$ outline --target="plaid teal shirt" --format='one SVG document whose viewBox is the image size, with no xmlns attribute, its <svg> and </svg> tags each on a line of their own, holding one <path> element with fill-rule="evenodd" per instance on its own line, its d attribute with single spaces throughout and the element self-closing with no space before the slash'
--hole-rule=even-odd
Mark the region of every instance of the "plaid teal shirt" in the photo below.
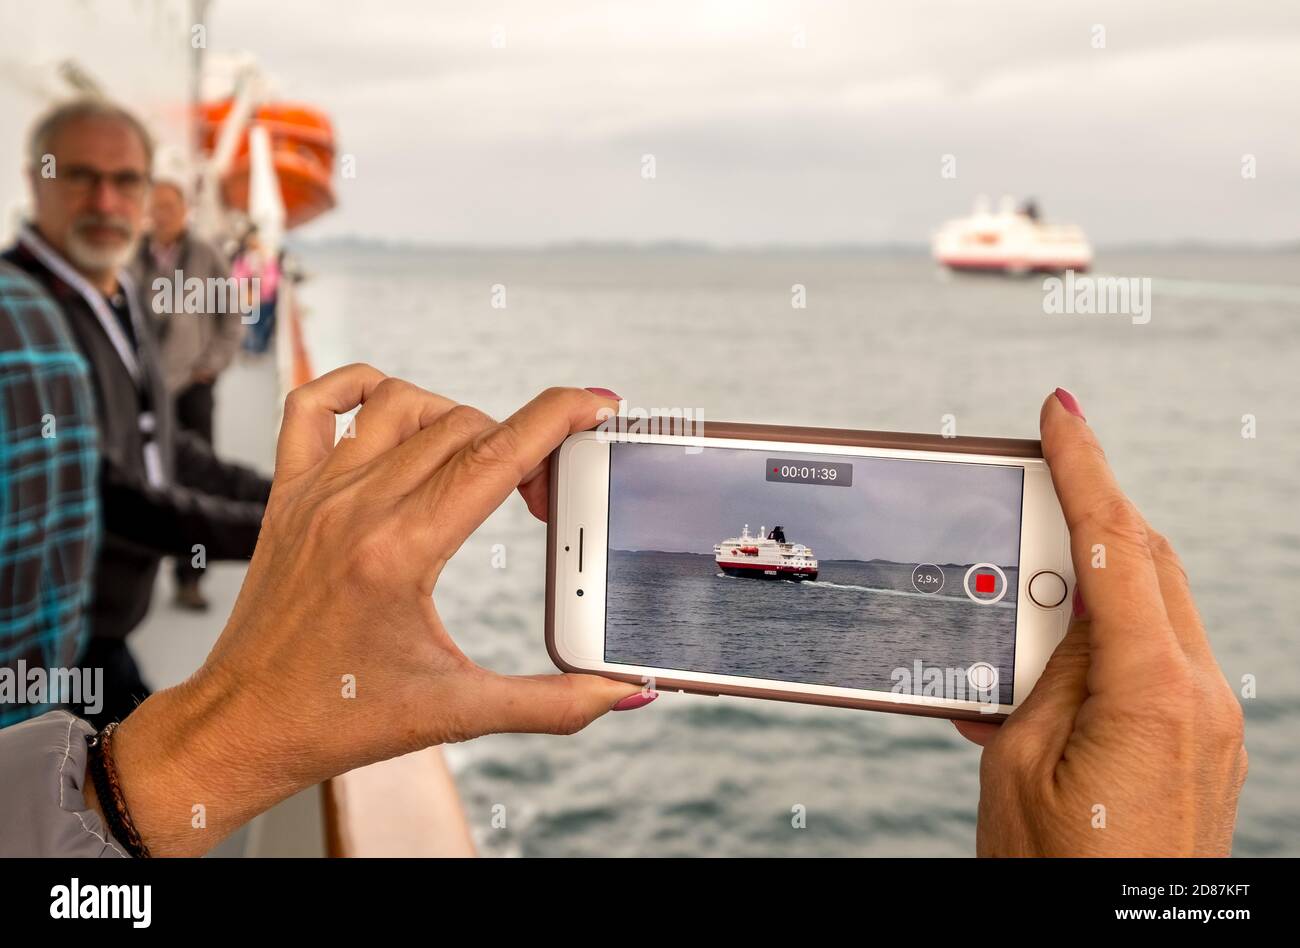
<svg viewBox="0 0 1300 948">
<path fill-rule="evenodd" d="M 98 458 L 93 396 L 88 367 L 77 348 L 59 310 L 38 285 L 11 265 L 0 261 L 0 671 L 0 706 L 0 727 L 46 712 L 50 705 L 14 701 L 28 690 L 19 685 L 17 696 L 4 693 L 3 677 L 14 683 L 22 660 L 27 670 L 74 667 L 88 640 L 88 613 L 92 592 L 92 569 L 99 539 Z"/>
</svg>

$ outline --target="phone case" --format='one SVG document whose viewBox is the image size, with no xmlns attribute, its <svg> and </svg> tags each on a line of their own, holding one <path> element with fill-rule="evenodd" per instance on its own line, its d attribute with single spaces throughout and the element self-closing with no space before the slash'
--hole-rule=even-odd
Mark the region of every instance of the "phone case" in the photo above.
<svg viewBox="0 0 1300 948">
<path fill-rule="evenodd" d="M 989 455 L 1014 458 L 1042 458 L 1041 443 L 1037 440 L 959 436 L 950 438 L 932 434 L 715 422 L 702 422 L 694 435 L 702 437 L 776 441 Z M 1007 715 L 924 705 L 911 706 L 872 699 L 853 699 L 788 691 L 778 685 L 762 687 L 700 683 L 689 679 L 656 678 L 654 684 L 657 691 L 676 691 L 710 696 L 729 695 L 818 705 L 977 721 L 999 721 Z M 547 650 L 554 664 L 564 672 L 593 674 L 641 685 L 643 676 L 573 666 L 561 658 L 555 646 L 554 612 L 556 589 L 557 532 L 552 527 L 556 519 L 556 492 L 551 492 L 548 519 L 546 606 L 545 634 Z M 550 457 L 551 484 L 558 483 L 558 450 Z M 647 430 L 674 430 L 666 418 L 660 426 Z"/>
</svg>

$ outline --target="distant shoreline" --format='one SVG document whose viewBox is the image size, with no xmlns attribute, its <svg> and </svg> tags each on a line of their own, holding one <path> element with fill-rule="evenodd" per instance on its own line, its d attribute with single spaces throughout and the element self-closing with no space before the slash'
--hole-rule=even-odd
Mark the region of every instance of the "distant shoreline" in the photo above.
<svg viewBox="0 0 1300 948">
<path fill-rule="evenodd" d="M 727 245 L 685 240 L 635 241 L 560 241 L 530 244 L 466 244 L 387 239 L 361 236 L 333 236 L 313 239 L 291 238 L 293 247 L 298 250 L 403 253 L 480 254 L 486 253 L 561 254 L 578 252 L 599 254 L 726 255 L 761 255 L 784 254 L 930 257 L 929 243 L 851 243 Z M 1224 242 L 1190 240 L 1140 241 L 1095 245 L 1097 255 L 1128 253 L 1174 254 L 1181 253 L 1211 253 L 1258 255 L 1300 252 L 1300 240 L 1258 243 Z"/>
</svg>

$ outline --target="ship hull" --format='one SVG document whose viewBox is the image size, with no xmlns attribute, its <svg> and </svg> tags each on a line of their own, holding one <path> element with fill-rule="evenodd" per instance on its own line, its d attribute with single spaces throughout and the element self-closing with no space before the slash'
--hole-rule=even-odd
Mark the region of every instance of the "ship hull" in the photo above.
<svg viewBox="0 0 1300 948">
<path fill-rule="evenodd" d="M 1072 270 L 1078 273 L 1087 273 L 1091 262 L 1085 260 L 1036 262 L 1029 263 L 1022 261 L 960 259 L 939 257 L 937 262 L 951 271 L 961 273 L 984 273 L 1014 275 L 1045 274 L 1063 273 Z"/>
<path fill-rule="evenodd" d="M 724 563 L 717 563 L 724 574 L 734 577 L 769 580 L 808 581 L 816 581 L 818 574 L 817 570 L 802 569 L 790 567 Z"/>
</svg>

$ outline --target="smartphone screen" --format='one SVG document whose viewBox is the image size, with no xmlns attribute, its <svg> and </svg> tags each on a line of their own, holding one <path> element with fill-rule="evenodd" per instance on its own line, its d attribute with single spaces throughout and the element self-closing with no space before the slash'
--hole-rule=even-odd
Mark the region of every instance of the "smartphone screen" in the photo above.
<svg viewBox="0 0 1300 948">
<path fill-rule="evenodd" d="M 611 445 L 604 657 L 608 663 L 945 698 L 1012 704 L 1024 469 L 1019 466 L 789 452 L 763 449 L 620 442 Z"/>
</svg>

